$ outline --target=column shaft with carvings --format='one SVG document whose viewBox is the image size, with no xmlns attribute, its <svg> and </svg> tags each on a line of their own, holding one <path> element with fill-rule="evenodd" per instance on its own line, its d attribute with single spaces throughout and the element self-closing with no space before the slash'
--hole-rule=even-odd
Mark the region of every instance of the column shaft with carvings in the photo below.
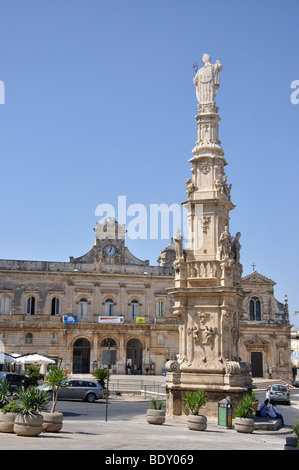
<svg viewBox="0 0 299 470">
<path fill-rule="evenodd" d="M 187 200 L 183 204 L 188 210 L 188 246 L 183 248 L 183 240 L 179 230 L 176 234 L 175 286 L 169 293 L 175 298 L 174 313 L 179 319 L 179 341 L 180 347 L 178 361 L 180 373 L 180 388 L 211 388 L 220 392 L 230 386 L 232 375 L 234 385 L 247 390 L 249 381 L 248 374 L 248 367 L 242 365 L 239 355 L 239 319 L 241 314 L 243 293 L 241 287 L 242 266 L 240 262 L 240 232 L 233 237 L 229 230 L 230 211 L 235 207 L 231 200 L 231 186 L 227 181 L 225 170 L 226 162 L 218 133 L 220 117 L 214 100 L 219 87 L 219 73 L 223 68 L 218 60 L 214 66 L 206 53 L 203 57 L 204 66 L 198 71 L 194 80 L 198 100 L 197 129 L 197 139 L 191 160 L 191 174 L 186 183 Z M 177 374 L 174 386 L 177 390 Z M 239 365 L 232 367 L 231 362 Z M 241 379 L 236 381 L 237 374 Z"/>
</svg>

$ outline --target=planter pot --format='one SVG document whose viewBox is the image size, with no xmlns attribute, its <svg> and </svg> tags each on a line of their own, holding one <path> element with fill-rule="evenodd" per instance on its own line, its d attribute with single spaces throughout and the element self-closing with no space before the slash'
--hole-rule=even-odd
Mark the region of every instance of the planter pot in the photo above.
<svg viewBox="0 0 299 470">
<path fill-rule="evenodd" d="M 252 405 L 253 410 L 256 412 L 258 408 L 259 404 L 259 402 L 253 402 Z"/>
<path fill-rule="evenodd" d="M 295 437 L 286 437 L 286 442 L 284 448 L 284 450 L 299 450 L 299 448 L 297 448 L 297 438 Z"/>
<path fill-rule="evenodd" d="M 44 412 L 42 413 L 43 419 L 43 431 L 46 432 L 59 432 L 61 429 L 63 425 L 63 414 L 59 412 L 52 412 L 54 413 L 48 412 Z"/>
<path fill-rule="evenodd" d="M 151 424 L 163 424 L 165 421 L 165 412 L 166 411 L 162 410 L 149 409 L 147 412 L 147 422 Z"/>
<path fill-rule="evenodd" d="M 207 425 L 207 417 L 203 415 L 188 415 L 188 421 L 187 419 L 188 428 L 191 430 L 203 431 L 206 429 Z"/>
<path fill-rule="evenodd" d="M 32 416 L 28 415 L 17 415 L 15 419 L 14 426 L 14 431 L 17 435 L 24 436 L 36 436 L 40 434 L 43 429 L 43 416 L 40 414 Z"/>
<path fill-rule="evenodd" d="M 237 432 L 248 433 L 252 433 L 254 430 L 254 420 L 251 418 L 239 418 L 237 417 L 235 418 L 234 427 Z"/>
<path fill-rule="evenodd" d="M 14 413 L 0 413 L 0 432 L 11 433 L 15 432 L 14 431 L 14 423 L 16 414 Z"/>
</svg>

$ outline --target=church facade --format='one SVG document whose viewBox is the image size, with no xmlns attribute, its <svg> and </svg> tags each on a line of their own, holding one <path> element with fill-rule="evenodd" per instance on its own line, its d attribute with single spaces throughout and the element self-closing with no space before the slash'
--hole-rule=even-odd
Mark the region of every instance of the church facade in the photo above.
<svg viewBox="0 0 299 470">
<path fill-rule="evenodd" d="M 276 379 L 291 379 L 291 328 L 289 317 L 287 295 L 284 303 L 280 302 L 275 298 L 274 291 L 275 282 L 253 270 L 251 274 L 242 278 L 242 288 L 244 293 L 243 304 L 243 310 L 240 325 L 240 337 L 241 353 L 242 359 L 251 364 L 252 372 L 252 377 L 263 377 Z"/>
</svg>

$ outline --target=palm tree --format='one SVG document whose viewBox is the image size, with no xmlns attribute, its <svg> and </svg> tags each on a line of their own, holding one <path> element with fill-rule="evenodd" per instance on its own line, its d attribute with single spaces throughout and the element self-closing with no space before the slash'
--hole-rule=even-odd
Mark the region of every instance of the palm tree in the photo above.
<svg viewBox="0 0 299 470">
<path fill-rule="evenodd" d="M 49 371 L 44 383 L 52 388 L 52 406 L 51 413 L 54 413 L 55 411 L 56 406 L 58 398 L 58 393 L 60 388 L 67 386 L 66 380 L 68 377 L 65 372 L 63 368 L 58 368 L 52 367 Z"/>
</svg>

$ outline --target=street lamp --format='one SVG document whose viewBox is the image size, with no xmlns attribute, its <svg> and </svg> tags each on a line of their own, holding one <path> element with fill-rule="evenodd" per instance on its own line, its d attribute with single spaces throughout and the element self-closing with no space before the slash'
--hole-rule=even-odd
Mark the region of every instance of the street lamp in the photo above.
<svg viewBox="0 0 299 470">
<path fill-rule="evenodd" d="M 107 372 L 107 384 L 106 401 L 106 415 L 105 419 L 107 423 L 108 417 L 108 404 L 109 386 L 109 378 L 110 356 L 110 338 L 108 338 L 108 357 Z"/>
</svg>

